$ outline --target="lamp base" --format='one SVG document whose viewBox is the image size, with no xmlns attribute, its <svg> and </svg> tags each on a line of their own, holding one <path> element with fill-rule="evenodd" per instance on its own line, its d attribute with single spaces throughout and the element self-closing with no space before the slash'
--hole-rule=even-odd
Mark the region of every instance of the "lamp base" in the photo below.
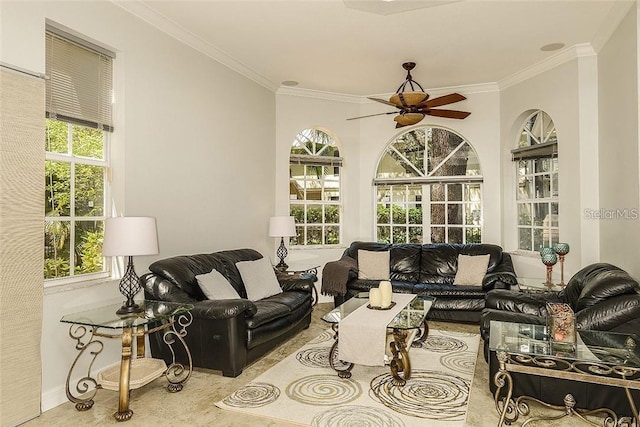
<svg viewBox="0 0 640 427">
<path fill-rule="evenodd" d="M 283 272 L 287 270 L 289 266 L 285 263 L 283 259 L 281 259 L 279 263 L 274 267 L 276 270 L 281 271 Z"/>
<path fill-rule="evenodd" d="M 119 315 L 133 315 L 144 311 L 144 309 L 134 302 L 134 297 L 141 289 L 140 280 L 135 271 L 133 264 L 133 257 L 128 255 L 128 261 L 126 270 L 119 284 L 119 289 L 122 295 L 126 298 L 126 302 L 115 313 Z"/>
<path fill-rule="evenodd" d="M 132 305 L 128 305 L 128 302 L 125 302 L 115 313 L 121 316 L 132 315 L 136 315 L 144 311 L 144 309 L 137 304 L 133 303 Z"/>
</svg>

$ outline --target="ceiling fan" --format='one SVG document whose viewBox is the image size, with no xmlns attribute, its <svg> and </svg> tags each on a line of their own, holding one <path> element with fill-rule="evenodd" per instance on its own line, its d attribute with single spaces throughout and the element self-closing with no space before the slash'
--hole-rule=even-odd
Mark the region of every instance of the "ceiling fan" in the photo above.
<svg viewBox="0 0 640 427">
<path fill-rule="evenodd" d="M 417 124 L 427 115 L 449 118 L 460 119 L 464 119 L 472 113 L 463 111 L 444 109 L 434 109 L 437 107 L 458 102 L 467 99 L 463 95 L 456 93 L 446 95 L 431 99 L 419 83 L 412 78 L 411 73 L 416 64 L 413 62 L 406 62 L 401 65 L 407 72 L 406 80 L 400 85 L 395 94 L 390 97 L 389 101 L 382 99 L 371 97 L 367 98 L 396 108 L 400 111 L 395 111 L 380 113 L 346 119 L 351 120 L 381 115 L 397 114 L 394 120 L 396 123 L 396 128 Z M 415 86 L 419 87 L 419 91 L 416 90 Z M 410 90 L 406 91 L 408 85 Z"/>
</svg>

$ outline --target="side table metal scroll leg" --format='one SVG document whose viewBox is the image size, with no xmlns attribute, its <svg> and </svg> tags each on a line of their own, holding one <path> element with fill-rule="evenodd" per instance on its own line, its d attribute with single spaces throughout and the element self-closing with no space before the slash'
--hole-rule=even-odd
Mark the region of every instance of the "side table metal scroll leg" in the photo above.
<svg viewBox="0 0 640 427">
<path fill-rule="evenodd" d="M 66 395 L 69 400 L 74 403 L 76 410 L 81 411 L 89 410 L 94 405 L 94 398 L 99 387 L 96 380 L 91 375 L 92 366 L 96 358 L 103 350 L 103 343 L 95 338 L 96 329 L 92 328 L 88 336 L 86 335 L 89 331 L 87 327 L 82 325 L 72 325 L 69 330 L 69 336 L 77 341 L 75 347 L 79 352 L 69 370 L 66 381 Z M 75 386 L 74 392 L 72 392 L 70 385 L 72 375 L 79 360 L 87 351 L 91 357 L 86 374 L 79 378 Z M 82 340 L 86 338 L 86 342 Z"/>
<path fill-rule="evenodd" d="M 171 319 L 171 328 L 165 332 L 163 336 L 163 340 L 169 348 L 172 354 L 172 362 L 168 367 L 165 374 L 168 382 L 167 390 L 170 392 L 178 392 L 182 390 L 183 386 L 190 378 L 192 371 L 192 357 L 189 349 L 184 339 L 187 334 L 187 327 L 192 323 L 192 314 L 188 312 Z M 188 363 L 186 366 L 176 360 L 176 355 L 173 346 L 177 339 L 185 350 Z"/>
<path fill-rule="evenodd" d="M 513 386 L 513 380 L 506 368 L 506 364 L 509 356 L 505 351 L 498 351 L 497 356 L 499 364 L 499 369 L 494 378 L 494 383 L 497 387 L 494 396 L 494 401 L 498 412 L 500 416 L 498 427 L 502 426 L 506 423 L 508 425 L 517 420 L 518 416 L 518 412 L 516 408 L 515 403 L 512 398 Z M 500 398 L 502 390 L 506 386 L 507 388 L 506 394 L 504 398 Z"/>
</svg>

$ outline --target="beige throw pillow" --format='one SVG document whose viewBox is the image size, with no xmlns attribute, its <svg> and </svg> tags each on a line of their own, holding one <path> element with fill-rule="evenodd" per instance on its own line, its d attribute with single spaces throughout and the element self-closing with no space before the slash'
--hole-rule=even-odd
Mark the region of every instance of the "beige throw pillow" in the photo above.
<svg viewBox="0 0 640 427">
<path fill-rule="evenodd" d="M 245 261 L 237 262 L 236 265 L 239 271 L 247 293 L 247 298 L 252 301 L 257 301 L 264 298 L 281 293 L 282 290 L 276 277 L 275 272 L 269 260 L 264 257 L 253 261 Z"/>
<path fill-rule="evenodd" d="M 240 297 L 237 292 L 224 276 L 216 270 L 214 269 L 209 273 L 195 276 L 202 291 L 209 300 L 222 299 L 239 299 Z"/>
<path fill-rule="evenodd" d="M 358 278 L 366 280 L 389 280 L 390 272 L 389 266 L 390 258 L 389 251 L 374 251 L 358 250 Z"/>
<path fill-rule="evenodd" d="M 475 256 L 461 255 L 458 256 L 458 263 L 457 272 L 454 280 L 454 284 L 459 285 L 482 285 L 482 283 L 488 267 L 490 255 L 486 254 L 487 255 L 479 255 Z"/>
</svg>

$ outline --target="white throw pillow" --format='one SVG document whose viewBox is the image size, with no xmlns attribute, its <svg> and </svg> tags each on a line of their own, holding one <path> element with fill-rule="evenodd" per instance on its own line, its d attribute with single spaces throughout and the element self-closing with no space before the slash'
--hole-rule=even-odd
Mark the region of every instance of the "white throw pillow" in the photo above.
<svg viewBox="0 0 640 427">
<path fill-rule="evenodd" d="M 209 273 L 195 276 L 201 289 L 207 298 L 211 300 L 232 299 L 239 299 L 240 297 L 235 289 L 222 274 L 215 269 L 214 269 Z"/>
<path fill-rule="evenodd" d="M 389 280 L 390 272 L 389 264 L 390 262 L 390 255 L 389 251 L 374 251 L 358 250 L 358 278 L 366 280 Z"/>
<path fill-rule="evenodd" d="M 458 256 L 458 265 L 456 275 L 454 280 L 454 284 L 461 285 L 482 285 L 482 283 L 488 267 L 490 255 L 486 254 L 487 255 L 479 255 L 475 256 L 461 255 Z"/>
<path fill-rule="evenodd" d="M 247 294 L 247 298 L 252 301 L 256 301 L 283 292 L 276 277 L 275 272 L 269 260 L 263 257 L 257 260 L 251 261 L 245 261 L 237 262 L 236 265 L 240 273 L 242 279 L 244 283 Z"/>
</svg>

